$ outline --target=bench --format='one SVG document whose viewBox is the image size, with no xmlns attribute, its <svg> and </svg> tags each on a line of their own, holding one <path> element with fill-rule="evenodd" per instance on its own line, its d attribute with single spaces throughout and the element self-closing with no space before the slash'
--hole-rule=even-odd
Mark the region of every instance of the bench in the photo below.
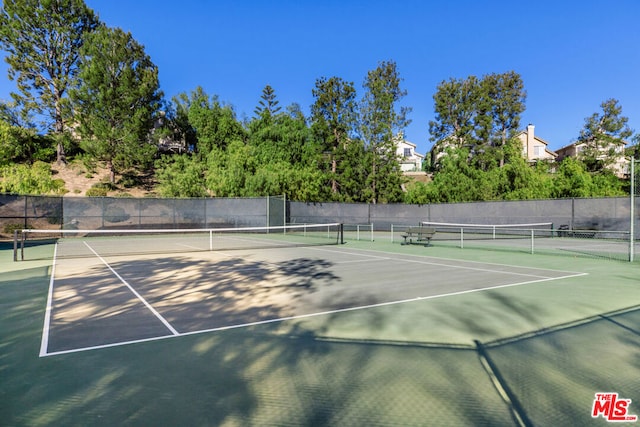
<svg viewBox="0 0 640 427">
<path fill-rule="evenodd" d="M 430 246 L 430 242 L 436 232 L 435 228 L 427 227 L 411 227 L 406 229 L 402 235 L 403 239 L 402 245 L 413 244 L 421 244 L 425 246 Z"/>
<path fill-rule="evenodd" d="M 592 230 L 584 229 L 571 229 L 568 224 L 563 224 L 558 227 L 557 233 L 558 237 L 565 237 L 588 238 L 594 238 L 596 233 Z"/>
</svg>

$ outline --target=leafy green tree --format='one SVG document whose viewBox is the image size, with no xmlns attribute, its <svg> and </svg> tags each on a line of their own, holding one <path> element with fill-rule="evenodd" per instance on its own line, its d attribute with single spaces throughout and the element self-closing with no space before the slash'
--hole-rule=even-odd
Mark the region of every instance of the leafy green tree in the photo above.
<svg viewBox="0 0 640 427">
<path fill-rule="evenodd" d="M 625 149 L 625 156 L 627 157 L 631 157 L 636 160 L 640 159 L 640 133 L 637 133 L 631 137 L 631 145 Z"/>
<path fill-rule="evenodd" d="M 115 184 L 115 175 L 129 168 L 149 165 L 157 151 L 156 146 L 147 142 L 147 136 L 152 127 L 154 115 L 159 108 L 162 95 L 159 89 L 158 70 L 144 50 L 143 46 L 137 43 L 130 34 L 118 29 L 112 29 L 102 26 L 88 36 L 81 50 L 79 79 L 80 83 L 77 89 L 71 90 L 70 95 L 74 102 L 76 118 L 80 125 L 79 130 L 85 139 L 83 143 L 84 149 L 95 158 L 106 162 L 110 172 L 110 181 Z"/>
<path fill-rule="evenodd" d="M 513 71 L 501 74 L 489 74 L 479 79 L 473 75 L 463 80 L 452 79 L 439 85 L 434 98 L 435 120 L 431 121 L 429 127 L 432 140 L 442 152 L 448 147 L 457 148 L 466 147 L 470 149 L 470 161 L 483 170 L 489 170 L 497 166 L 503 166 L 507 160 L 505 148 L 519 129 L 520 114 L 524 111 L 526 95 L 521 77 Z"/>
<path fill-rule="evenodd" d="M 593 183 L 592 176 L 588 173 L 584 164 L 572 157 L 567 157 L 559 165 L 556 176 L 554 180 L 554 185 L 552 195 L 555 198 L 590 197 L 593 191 Z"/>
<path fill-rule="evenodd" d="M 195 157 L 176 155 L 172 156 L 165 156 L 156 163 L 156 178 L 158 182 L 158 191 L 161 196 L 166 197 L 204 197 L 208 195 L 205 185 L 205 164 Z"/>
<path fill-rule="evenodd" d="M 497 155 L 499 166 L 503 167 L 505 160 L 505 149 L 508 143 L 516 134 L 520 125 L 520 115 L 525 109 L 526 94 L 523 82 L 519 74 L 512 71 L 507 73 L 497 74 L 493 73 L 483 77 L 479 89 L 480 93 L 476 118 L 476 135 L 485 149 L 493 148 Z M 515 154 L 520 157 L 519 153 Z"/>
<path fill-rule="evenodd" d="M 308 165 L 319 157 L 320 149 L 301 111 L 294 107 L 286 113 L 270 114 L 252 120 L 249 124 L 250 133 L 248 143 L 252 148 L 252 154 L 259 164 L 282 161 L 295 165 L 303 164 Z"/>
<path fill-rule="evenodd" d="M 617 177 L 612 171 L 605 171 L 604 172 L 596 174 L 592 176 L 593 187 L 593 191 L 590 197 L 611 197 L 628 195 L 628 182 L 625 190 L 625 182 Z"/>
<path fill-rule="evenodd" d="M 51 139 L 45 136 L 38 135 L 34 129 L 28 129 L 12 125 L 0 119 L 0 165 L 6 165 L 15 162 L 25 162 L 32 163 L 35 161 L 49 161 L 54 157 L 55 151 L 51 143 Z"/>
<path fill-rule="evenodd" d="M 580 158 L 591 172 L 599 172 L 610 168 L 623 153 L 624 147 L 627 143 L 626 139 L 631 137 L 633 133 L 628 124 L 628 118 L 621 115 L 622 113 L 622 108 L 618 101 L 614 99 L 610 99 L 603 102 L 600 106 L 602 109 L 602 113 L 596 113 L 585 119 L 585 123 L 584 127 L 581 131 L 577 141 L 578 144 L 584 144 L 580 154 Z"/>
<path fill-rule="evenodd" d="M 479 83 L 475 76 L 470 76 L 466 79 L 452 79 L 440 83 L 436 88 L 436 92 L 433 96 L 434 104 L 435 119 L 429 122 L 430 141 L 437 142 L 447 140 L 453 148 L 461 148 L 472 143 L 475 126 L 475 119 L 479 93 L 478 89 Z"/>
<path fill-rule="evenodd" d="M 188 144 L 195 142 L 195 150 L 203 160 L 216 148 L 225 149 L 230 142 L 237 140 L 246 141 L 247 134 L 241 123 L 237 120 L 236 115 L 232 107 L 228 105 L 222 105 L 217 96 L 208 96 L 202 87 L 198 87 L 189 94 L 183 93 L 173 98 L 173 102 L 176 107 L 177 115 L 181 127 L 186 133 Z"/>
<path fill-rule="evenodd" d="M 395 62 L 388 61 L 379 63 L 377 68 L 368 73 L 364 83 L 365 93 L 360 109 L 360 130 L 370 155 L 371 167 L 367 182 L 368 189 L 373 203 L 381 202 L 393 202 L 401 200 L 402 196 L 401 184 L 403 183 L 402 173 L 396 151 L 397 141 L 393 135 L 402 135 L 402 131 L 411 122 L 406 118 L 411 109 L 404 107 L 399 107 L 398 103 L 408 93 L 400 87 L 401 79 Z"/>
<path fill-rule="evenodd" d="M 315 99 L 311 109 L 312 128 L 321 144 L 321 150 L 329 165 L 330 186 L 334 199 L 338 200 L 342 191 L 342 178 L 339 174 L 340 162 L 346 159 L 343 154 L 355 136 L 355 131 L 357 116 L 356 93 L 353 82 L 346 82 L 339 77 L 323 78 L 316 80 L 315 88 L 311 91 Z"/>
<path fill-rule="evenodd" d="M 510 161 L 501 168 L 497 168 L 487 172 L 491 175 L 497 175 L 496 181 L 497 185 L 496 193 L 500 199 L 507 200 L 516 200 L 543 199 L 551 197 L 553 183 L 551 176 L 546 165 L 542 162 L 532 167 L 522 156 L 517 157 L 513 156 Z"/>
<path fill-rule="evenodd" d="M 442 160 L 441 170 L 435 175 L 432 184 L 435 188 L 432 194 L 432 202 L 442 203 L 463 202 L 483 200 L 491 200 L 492 197 L 486 197 L 486 183 L 480 177 L 483 172 L 469 165 L 467 160 L 469 155 L 468 149 L 448 149 L 446 154 Z"/>
<path fill-rule="evenodd" d="M 431 183 L 416 182 L 412 182 L 407 184 L 407 189 L 404 195 L 404 203 L 411 204 L 427 204 L 433 202 L 437 199 L 435 192 L 435 186 Z"/>
<path fill-rule="evenodd" d="M 46 127 L 61 135 L 65 128 L 64 106 L 67 93 L 78 71 L 79 50 L 88 34 L 98 26 L 98 19 L 82 0 L 5 0 L 0 11 L 0 44 L 7 55 L 6 60 L 9 65 L 9 80 L 16 80 L 19 92 L 11 94 L 13 98 L 22 108 L 25 114 L 35 113 L 47 119 Z M 61 143 L 63 139 L 58 139 L 58 162 L 64 161 L 64 149 Z"/>
<path fill-rule="evenodd" d="M 232 140 L 227 146 L 225 150 L 214 146 L 207 156 L 205 179 L 207 188 L 211 194 L 217 197 L 239 197 L 248 196 L 246 189 L 247 179 L 256 172 L 257 165 L 255 160 L 251 154 L 251 148 L 242 141 L 236 140 Z"/>
</svg>

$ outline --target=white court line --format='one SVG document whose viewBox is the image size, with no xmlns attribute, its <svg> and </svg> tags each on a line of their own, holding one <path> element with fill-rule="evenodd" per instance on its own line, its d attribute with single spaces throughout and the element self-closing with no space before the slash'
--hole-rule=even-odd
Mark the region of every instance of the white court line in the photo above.
<svg viewBox="0 0 640 427">
<path fill-rule="evenodd" d="M 512 271 L 496 270 L 492 269 L 448 264 L 443 263 L 417 260 L 409 260 L 411 259 L 375 255 L 361 254 L 353 252 L 341 251 L 333 251 L 326 249 L 310 248 L 314 250 L 321 250 L 337 253 L 341 253 L 358 256 L 375 258 L 382 260 L 404 262 L 408 263 L 429 265 L 447 267 L 453 269 L 468 270 L 485 272 L 530 277 L 548 279 L 550 279 L 554 277 L 524 273 L 520 273 Z M 523 269 L 532 269 L 545 271 L 545 269 L 514 266 L 498 264 L 477 262 L 483 264 Z M 546 269 L 546 271 L 557 271 L 555 270 Z M 464 262 L 475 262 L 473 261 L 461 261 Z M 459 262 L 458 260 L 449 260 Z"/>
<path fill-rule="evenodd" d="M 52 308 L 53 292 L 54 280 L 56 265 L 58 243 L 56 243 L 54 247 L 53 261 L 52 263 L 48 294 L 45 312 L 43 331 L 41 340 L 41 344 L 39 356 L 42 357 L 47 355 L 48 341 L 49 332 L 50 328 L 50 319 Z"/>
<path fill-rule="evenodd" d="M 121 282 L 126 285 L 137 298 L 159 319 L 169 330 L 173 335 L 179 335 L 179 332 L 173 328 L 171 324 L 163 317 L 123 278 L 108 264 L 106 260 L 99 255 L 87 242 L 83 242 L 100 260 Z"/>
<path fill-rule="evenodd" d="M 309 250 L 351 255 L 370 258 L 377 260 L 395 261 L 447 267 L 450 268 L 495 273 L 537 278 L 554 278 L 548 276 L 514 272 L 515 271 L 493 270 L 493 269 L 447 264 L 429 261 L 413 260 L 389 256 L 365 254 L 346 250 L 339 250 L 309 246 Z M 522 269 L 559 272 L 582 275 L 582 273 L 564 271 L 534 267 L 522 267 L 505 264 L 476 261 L 459 260 L 435 257 L 415 255 L 407 255 L 413 257 L 437 259 L 449 261 L 490 265 Z M 338 261 L 334 264 L 360 263 L 369 262 L 374 261 L 370 259 L 368 260 L 360 260 Z M 389 255 L 402 255 L 390 252 L 381 252 L 362 249 L 357 249 L 360 251 L 376 252 Z M 212 250 L 215 252 L 229 257 L 238 255 L 227 254 L 221 251 Z M 277 263 L 263 261 L 266 264 L 280 267 Z M 236 238 L 243 240 L 251 240 L 249 239 Z"/>
<path fill-rule="evenodd" d="M 588 275 L 588 273 L 574 273 L 576 274 L 561 277 L 549 278 L 528 281 L 482 288 L 459 291 L 443 294 L 386 302 L 326 311 L 271 319 L 234 325 L 225 326 L 164 336 L 101 345 L 55 352 L 50 353 L 45 356 L 51 356 L 102 349 L 133 344 L 162 340 L 179 336 L 187 336 L 249 327 L 281 322 L 334 314 L 367 309 L 408 303 L 479 292 L 504 288 L 544 282 Z"/>
</svg>

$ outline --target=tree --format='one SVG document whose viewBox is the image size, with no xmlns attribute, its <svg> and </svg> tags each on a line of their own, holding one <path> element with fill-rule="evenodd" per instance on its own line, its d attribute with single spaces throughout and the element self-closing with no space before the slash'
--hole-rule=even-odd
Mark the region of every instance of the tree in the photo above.
<svg viewBox="0 0 640 427">
<path fill-rule="evenodd" d="M 166 197 L 204 197 L 208 194 L 205 187 L 204 174 L 204 170 L 205 164 L 194 157 L 175 155 L 173 156 L 165 156 L 156 163 L 156 177 L 158 181 L 158 190 L 161 196 Z"/>
<path fill-rule="evenodd" d="M 591 175 L 587 172 L 583 163 L 571 157 L 566 157 L 560 164 L 554 182 L 552 195 L 556 198 L 583 197 L 591 197 L 593 190 L 593 180 Z"/>
<path fill-rule="evenodd" d="M 9 79 L 17 81 L 19 93 L 11 93 L 12 97 L 22 108 L 25 114 L 35 113 L 47 119 L 46 127 L 57 134 L 62 134 L 65 128 L 64 105 L 67 93 L 78 71 L 79 50 L 88 34 L 98 26 L 98 19 L 82 0 L 4 0 L 0 15 L 0 43 L 4 51 L 8 53 L 6 60 L 9 65 Z M 57 150 L 59 163 L 64 161 L 64 150 L 59 138 Z"/>
<path fill-rule="evenodd" d="M 32 163 L 35 161 L 50 161 L 53 155 L 53 149 L 49 138 L 37 134 L 34 129 L 28 129 L 18 126 L 12 125 L 4 120 L 0 119 L 0 166 L 16 162 L 25 162 Z"/>
<path fill-rule="evenodd" d="M 314 141 L 311 131 L 307 125 L 305 117 L 296 111 L 294 114 L 280 113 L 273 116 L 269 114 L 261 118 L 256 118 L 249 123 L 250 134 L 248 142 L 252 147 L 254 156 L 260 164 L 283 161 L 293 165 L 304 163 L 308 164 L 318 153 L 318 148 Z"/>
<path fill-rule="evenodd" d="M 402 196 L 402 174 L 396 152 L 396 135 L 402 137 L 402 131 L 411 122 L 407 118 L 410 108 L 397 106 L 398 102 L 408 93 L 400 88 L 401 79 L 395 62 L 383 62 L 379 63 L 377 68 L 369 72 L 363 85 L 366 91 L 360 107 L 361 119 L 360 130 L 370 155 L 371 169 L 367 180 L 368 188 L 373 204 L 379 201 L 392 202 L 400 200 Z"/>
<path fill-rule="evenodd" d="M 441 144 L 440 150 L 444 151 L 447 147 L 456 148 L 468 147 L 470 151 L 470 161 L 483 170 L 488 170 L 496 166 L 503 166 L 507 160 L 505 149 L 519 128 L 520 114 L 524 111 L 526 95 L 521 77 L 512 71 L 501 74 L 492 74 L 484 76 L 480 79 L 474 76 L 461 80 L 452 79 L 439 85 L 434 98 L 435 120 L 430 122 L 429 129 L 432 141 Z"/>
<path fill-rule="evenodd" d="M 258 117 L 273 116 L 278 113 L 281 109 L 278 104 L 279 102 L 276 97 L 274 89 L 270 85 L 266 85 L 262 93 L 261 99 L 259 102 L 259 104 L 254 111 L 255 115 Z"/>
<path fill-rule="evenodd" d="M 228 105 L 222 105 L 217 96 L 208 96 L 202 87 L 198 87 L 189 94 L 183 93 L 173 99 L 180 125 L 186 132 L 186 139 L 188 144 L 195 140 L 195 150 L 203 161 L 209 153 L 219 148 L 224 150 L 229 143 L 236 140 L 245 141 L 247 137 L 246 131 L 238 120 L 232 107 Z"/>
<path fill-rule="evenodd" d="M 77 89 L 71 90 L 70 95 L 74 102 L 74 112 L 80 125 L 79 130 L 84 139 L 84 149 L 95 158 L 106 162 L 110 172 L 110 181 L 115 184 L 115 175 L 131 167 L 149 164 L 158 148 L 147 142 L 147 136 L 152 127 L 154 115 L 159 108 L 162 95 L 159 89 L 158 70 L 144 50 L 143 46 L 137 43 L 130 33 L 102 26 L 88 37 L 81 50 L 79 79 L 80 83 Z"/>
<path fill-rule="evenodd" d="M 520 115 L 525 109 L 526 94 L 523 82 L 519 74 L 512 71 L 501 74 L 491 74 L 484 77 L 480 83 L 479 107 L 476 117 L 476 133 L 481 141 L 486 146 L 496 148 L 500 167 L 504 166 L 505 158 L 505 149 L 508 143 L 515 135 L 520 125 Z"/>
<path fill-rule="evenodd" d="M 633 132 L 628 126 L 628 118 L 621 115 L 622 113 L 622 108 L 618 101 L 614 99 L 610 99 L 601 103 L 602 113 L 596 113 L 585 119 L 585 124 L 578 139 L 578 144 L 585 144 L 579 156 L 590 172 L 599 172 L 608 169 L 617 159 L 623 151 L 624 147 L 627 143 L 626 139 L 632 136 Z"/>
<path fill-rule="evenodd" d="M 322 152 L 326 155 L 330 165 L 330 171 L 331 191 L 335 198 L 339 198 L 338 194 L 342 191 L 341 186 L 341 178 L 338 173 L 339 169 L 339 162 L 345 160 L 341 153 L 346 151 L 348 144 L 353 140 L 357 117 L 356 92 L 352 82 L 346 82 L 339 77 L 323 78 L 316 80 L 315 87 L 312 91 L 315 101 L 311 108 L 312 128 L 322 144 Z"/>
<path fill-rule="evenodd" d="M 430 141 L 437 142 L 447 139 L 454 148 L 461 148 L 471 142 L 474 129 L 474 121 L 478 99 L 478 81 L 475 76 L 471 76 L 466 79 L 452 79 L 440 83 L 436 88 L 436 92 L 433 96 L 434 102 L 435 120 L 429 122 Z"/>
</svg>

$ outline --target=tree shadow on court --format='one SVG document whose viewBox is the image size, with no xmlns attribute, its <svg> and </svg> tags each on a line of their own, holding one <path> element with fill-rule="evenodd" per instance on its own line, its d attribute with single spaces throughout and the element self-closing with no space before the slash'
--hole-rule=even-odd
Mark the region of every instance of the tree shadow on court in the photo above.
<svg viewBox="0 0 640 427">
<path fill-rule="evenodd" d="M 635 404 L 640 400 L 637 387 L 640 307 L 602 314 L 552 328 L 541 328 L 529 333 L 482 344 L 496 370 L 488 373 L 476 346 L 346 339 L 330 340 L 298 323 L 268 324 L 38 358 L 48 278 L 46 272 L 37 271 L 33 278 L 0 279 L 0 377 L 1 381 L 0 418 L 9 425 L 445 425 L 517 425 L 490 376 L 496 375 L 506 384 L 533 425 L 600 425 L 605 421 L 589 417 L 595 391 L 614 391 Z M 111 265 L 128 281 L 139 277 L 145 297 L 155 306 L 169 299 L 179 315 L 187 316 L 193 294 L 206 300 L 202 307 L 221 309 L 223 302 L 229 304 L 224 316 L 248 316 L 236 302 L 235 293 L 248 291 L 256 304 L 268 313 L 284 314 L 292 308 L 275 296 L 303 304 L 340 278 L 329 263 L 315 270 L 308 259 L 287 263 L 259 263 L 233 258 L 220 263 L 198 262 L 195 270 L 189 266 L 194 260 L 160 259 L 140 271 L 122 260 Z M 96 272 L 85 283 L 69 282 L 69 305 L 94 297 L 95 308 L 80 306 L 106 319 L 139 308 Z M 512 312 L 540 309 L 534 304 L 525 305 L 499 295 L 494 298 Z M 300 280 L 270 281 L 279 267 L 294 269 Z M 210 277 L 217 275 L 223 299 L 208 301 Z M 375 309 L 365 320 L 377 326 L 391 321 Z M 193 311 L 196 324 L 204 323 L 207 311 Z M 273 284 L 253 293 L 251 284 L 263 281 Z M 458 312 L 455 317 L 468 318 L 458 325 L 465 325 L 474 314 Z M 327 321 L 344 322 L 343 315 L 327 315 Z M 304 277 L 318 275 L 309 285 Z M 154 278 L 155 286 L 142 280 Z M 99 331 L 95 325 L 87 330 Z"/>
<path fill-rule="evenodd" d="M 112 271 L 100 263 L 78 271 L 70 269 L 68 274 L 60 265 L 53 295 L 49 352 L 55 352 L 146 339 L 179 333 L 193 333 L 199 331 L 234 327 L 312 313 L 322 308 L 314 294 L 328 289 L 341 278 L 334 272 L 332 263 L 326 260 L 301 257 L 279 262 L 268 262 L 232 257 L 216 261 L 178 257 L 163 257 L 143 260 L 116 260 L 110 264 Z"/>
</svg>

